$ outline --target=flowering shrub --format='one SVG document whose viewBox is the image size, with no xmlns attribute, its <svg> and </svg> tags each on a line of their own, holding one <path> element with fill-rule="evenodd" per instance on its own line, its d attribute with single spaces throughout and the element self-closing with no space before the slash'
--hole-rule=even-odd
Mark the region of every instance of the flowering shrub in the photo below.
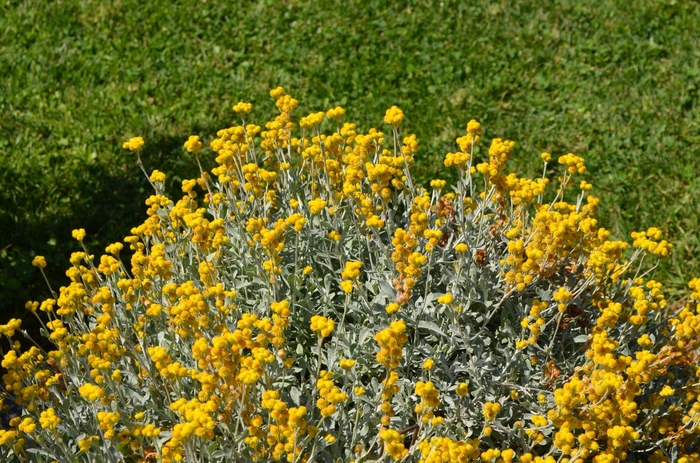
<svg viewBox="0 0 700 463">
<path fill-rule="evenodd" d="M 484 163 L 473 162 L 482 127 L 472 120 L 444 165 L 457 171 L 460 180 L 449 192 L 443 180 L 432 180 L 429 190 L 414 183 L 409 170 L 418 147 L 415 135 L 399 136 L 404 113 L 394 106 L 384 116 L 391 131 L 359 133 L 354 123 L 341 123 L 343 108 L 308 115 L 293 123 L 297 101 L 280 88 L 271 91 L 281 113 L 264 128 L 245 122 L 253 106 L 242 102 L 233 107 L 244 123 L 218 132 L 211 144 L 218 167 L 182 184 L 184 196 L 175 203 L 163 195 L 164 173 L 149 174 L 155 193 L 147 199 L 148 219 L 123 240 L 134 251 L 129 264 L 120 258 L 124 243 L 111 244 L 97 262 L 85 247 L 71 256 L 70 283 L 51 300 L 27 303 L 28 310 L 48 316 L 43 330 L 57 348 L 47 353 L 35 346 L 23 352 L 16 341 L 2 362 L 7 393 L 24 409 L 0 435 L 3 461 L 288 461 L 550 462 L 700 461 L 700 370 L 698 366 L 700 279 L 691 281 L 692 297 L 685 305 L 668 305 L 660 284 L 641 273 L 643 258 L 667 255 L 671 247 L 655 228 L 633 235 L 632 251 L 597 223 L 590 183 L 575 179 L 586 171 L 583 158 L 568 153 L 557 160 L 563 169 L 553 190 L 545 173 L 553 157 L 543 152 L 545 175 L 536 179 L 521 178 L 504 170 L 515 143 L 494 138 Z M 194 135 L 184 145 L 199 160 L 203 143 Z M 21 323 L 12 319 L 0 332 L 11 340 Z M 136 137 L 123 145 L 138 157 L 144 142 Z M 73 236 L 82 244 L 86 232 L 77 229 Z M 33 264 L 43 269 L 47 262 L 38 255 Z M 323 133 L 322 125 L 336 127 L 332 133 Z"/>
</svg>

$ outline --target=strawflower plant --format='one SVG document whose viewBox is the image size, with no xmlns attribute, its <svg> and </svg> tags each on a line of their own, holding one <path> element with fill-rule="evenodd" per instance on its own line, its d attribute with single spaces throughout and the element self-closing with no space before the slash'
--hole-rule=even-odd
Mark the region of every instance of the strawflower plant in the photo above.
<svg viewBox="0 0 700 463">
<path fill-rule="evenodd" d="M 3 358 L 5 393 L 23 408 L 0 433 L 0 456 L 3 461 L 211 461 L 362 462 L 377 461 L 460 462 L 700 462 L 700 371 L 698 363 L 700 332 L 700 279 L 691 280 L 692 297 L 684 304 L 667 303 L 660 283 L 649 278 L 642 261 L 666 256 L 671 248 L 656 228 L 633 234 L 633 244 L 613 240 L 594 218 L 598 199 L 591 194 L 583 158 L 569 153 L 554 159 L 543 152 L 543 176 L 530 180 L 505 171 L 515 143 L 495 138 L 479 163 L 481 125 L 472 120 L 443 163 L 460 178 L 453 188 L 436 179 L 426 189 L 413 181 L 410 170 L 418 145 L 415 135 L 401 136 L 402 111 L 395 106 L 386 112 L 387 133 L 374 129 L 362 134 L 353 123 L 342 122 L 342 107 L 295 118 L 296 100 L 279 87 L 271 92 L 280 114 L 263 128 L 248 122 L 251 104 L 233 106 L 242 123 L 219 131 L 207 150 L 196 135 L 184 144 L 200 165 L 200 178 L 182 181 L 183 197 L 175 201 L 164 196 L 164 174 L 155 170 L 148 176 L 155 192 L 146 200 L 149 218 L 97 260 L 83 244 L 84 230 L 73 232 L 82 249 L 71 256 L 70 283 L 49 300 L 27 303 L 56 349 L 46 352 L 37 345 L 22 352 L 14 337 L 21 328 L 18 319 L 0 327 L 12 346 Z M 123 144 L 146 172 L 138 154 L 144 141 L 138 137 Z M 209 172 L 201 168 L 203 158 L 215 158 L 217 166 Z M 41 269 L 47 264 L 39 255 L 33 263 Z M 546 174 L 560 171 L 554 186 Z M 122 254 L 127 245 L 132 252 L 129 262 Z"/>
</svg>

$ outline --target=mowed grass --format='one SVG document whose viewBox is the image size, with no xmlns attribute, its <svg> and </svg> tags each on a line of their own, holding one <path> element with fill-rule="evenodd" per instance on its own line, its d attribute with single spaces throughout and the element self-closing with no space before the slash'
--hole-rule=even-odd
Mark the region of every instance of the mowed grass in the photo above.
<svg viewBox="0 0 700 463">
<path fill-rule="evenodd" d="M 9 1 L 0 4 L 0 312 L 4 317 L 19 313 L 26 300 L 49 296 L 39 272 L 29 265 L 33 254 L 47 255 L 52 285 L 64 285 L 68 254 L 80 248 L 69 236 L 74 227 L 88 230 L 88 244 L 98 257 L 107 243 L 121 239 L 144 217 L 144 200 L 150 193 L 132 155 L 120 148 L 127 137 L 141 134 L 146 140 L 145 165 L 169 173 L 172 195 L 178 194 L 177 182 L 196 174 L 195 166 L 181 146 L 189 134 L 200 134 L 208 142 L 218 129 L 238 123 L 230 107 L 239 100 L 254 102 L 254 122 L 261 124 L 275 113 L 268 91 L 281 84 L 301 102 L 297 115 L 341 105 L 347 109 L 346 120 L 359 122 L 360 129 L 381 128 L 385 109 L 396 104 L 407 114 L 402 131 L 417 133 L 422 146 L 415 166 L 420 180 L 452 177 L 441 162 L 471 118 L 479 120 L 485 129 L 479 159 L 484 159 L 491 138 L 502 137 L 517 141 L 512 170 L 533 176 L 541 167 L 539 155 L 544 150 L 556 156 L 572 152 L 586 158 L 589 171 L 584 177 L 601 197 L 600 221 L 616 238 L 629 240 L 630 232 L 658 225 L 677 247 L 656 273 L 660 280 L 679 289 L 700 272 L 700 179 L 700 136 L 698 94 L 700 83 L 700 3 L 685 1 L 597 1 L 401 2 L 391 1 L 237 2 L 219 1 L 161 2 L 64 0 L 60 2 Z M 205 151 L 205 164 L 214 165 Z"/>
</svg>

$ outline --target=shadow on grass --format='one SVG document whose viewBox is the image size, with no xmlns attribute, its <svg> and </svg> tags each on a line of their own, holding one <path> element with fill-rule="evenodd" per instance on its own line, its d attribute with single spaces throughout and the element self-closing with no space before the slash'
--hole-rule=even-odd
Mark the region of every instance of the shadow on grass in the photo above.
<svg viewBox="0 0 700 463">
<path fill-rule="evenodd" d="M 40 322 L 25 309 L 25 303 L 31 300 L 42 301 L 52 296 L 39 270 L 30 264 L 35 255 L 45 255 L 48 264 L 44 271 L 52 288 L 57 294 L 60 287 L 70 283 L 65 274 L 71 253 L 80 250 L 80 245 L 70 236 L 74 228 L 84 228 L 87 233 L 85 243 L 90 253 L 99 258 L 108 244 L 121 240 L 146 218 L 144 200 L 152 194 L 151 187 L 134 161 L 130 169 L 109 169 L 97 164 L 86 165 L 85 180 L 76 186 L 80 196 L 70 215 L 52 217 L 47 220 L 15 220 L 16 212 L 21 209 L 20 205 L 0 199 L 4 205 L 0 213 L 0 235 L 2 242 L 0 249 L 0 325 L 14 318 L 22 318 L 22 327 L 33 340 L 46 351 L 54 350 L 55 346 L 42 334 Z M 181 154 L 185 137 L 161 137 L 149 143 L 141 156 L 149 172 L 156 168 L 168 174 L 166 193 L 172 200 L 181 197 L 180 183 L 183 178 L 195 178 L 199 172 L 194 159 Z M 0 412 L 0 429 L 7 426 L 8 419 L 22 412 L 8 396 L 6 403 L 10 408 Z M 17 333 L 13 339 L 20 342 L 23 352 L 34 344 Z M 8 340 L 0 336 L 0 349 L 6 353 L 10 347 Z M 130 252 L 127 247 L 121 256 L 129 269 Z M 7 372 L 0 367 L 0 378 Z"/>
<path fill-rule="evenodd" d="M 30 300 L 41 301 L 52 296 L 39 270 L 30 264 L 35 255 L 45 255 L 48 264 L 45 273 L 54 291 L 58 293 L 60 287 L 70 284 L 65 272 L 70 265 L 69 260 L 71 253 L 81 250 L 80 246 L 71 236 L 72 229 L 83 228 L 88 232 L 84 242 L 90 253 L 95 255 L 97 261 L 107 245 L 121 240 L 130 233 L 131 228 L 141 223 L 146 218 L 144 201 L 154 192 L 133 158 L 132 163 L 122 168 L 95 163 L 84 165 L 85 171 L 76 187 L 80 194 L 72 204 L 70 213 L 37 220 L 17 220 L 22 205 L 13 203 L 10 198 L 0 198 L 3 205 L 0 211 L 0 317 L 0 325 L 12 318 L 23 318 L 23 325 L 35 339 L 39 341 L 38 321 L 25 310 L 25 303 Z M 148 141 L 143 153 L 142 158 L 148 172 L 157 169 L 167 173 L 166 194 L 175 201 L 182 196 L 180 185 L 183 178 L 196 178 L 199 172 L 194 159 L 184 154 L 182 147 L 186 137 L 166 137 L 162 136 Z M 123 254 L 128 269 L 129 252 Z"/>
</svg>

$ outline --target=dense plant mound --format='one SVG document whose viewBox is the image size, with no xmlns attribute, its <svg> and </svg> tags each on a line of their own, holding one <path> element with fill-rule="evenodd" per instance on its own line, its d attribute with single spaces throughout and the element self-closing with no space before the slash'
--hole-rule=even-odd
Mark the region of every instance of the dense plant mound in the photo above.
<svg viewBox="0 0 700 463">
<path fill-rule="evenodd" d="M 264 128 L 244 122 L 252 106 L 242 102 L 233 107 L 244 123 L 218 132 L 211 144 L 218 167 L 182 184 L 185 196 L 175 203 L 163 195 L 164 174 L 155 170 L 149 177 L 156 193 L 147 200 L 149 218 L 123 240 L 134 250 L 129 267 L 119 257 L 124 245 L 116 242 L 96 262 L 86 249 L 71 256 L 70 283 L 53 299 L 28 304 L 29 310 L 47 314 L 46 333 L 57 349 L 47 353 L 35 346 L 22 353 L 17 343 L 3 358 L 7 391 L 24 410 L 0 435 L 3 459 L 46 461 L 317 461 L 526 462 L 619 461 L 631 458 L 652 461 L 698 461 L 700 434 L 698 359 L 700 280 L 692 280 L 693 297 L 684 307 L 667 305 L 660 283 L 640 276 L 644 256 L 665 256 L 671 248 L 656 229 L 634 234 L 633 252 L 625 259 L 626 242 L 613 241 L 595 219 L 596 200 L 587 181 L 573 179 L 586 172 L 583 159 L 570 153 L 558 158 L 562 171 L 552 192 L 546 175 L 551 156 L 545 152 L 542 178 L 520 178 L 504 169 L 515 143 L 493 139 L 485 162 L 473 164 L 482 128 L 473 120 L 444 165 L 457 170 L 460 180 L 450 192 L 440 179 L 426 189 L 414 184 L 409 170 L 418 146 L 415 136 L 399 136 L 403 113 L 394 106 L 384 116 L 391 132 L 358 133 L 355 124 L 339 122 L 345 112 L 339 108 L 301 118 L 299 138 L 292 114 L 298 102 L 279 88 L 271 92 L 281 113 Z M 199 159 L 202 142 L 194 135 L 184 146 Z M 144 140 L 136 137 L 123 145 L 128 149 L 138 154 Z M 0 331 L 11 338 L 20 323 L 12 321 Z M 330 135 L 321 131 L 323 124 L 337 127 Z M 74 236 L 81 244 L 85 233 L 76 229 Z"/>
</svg>

